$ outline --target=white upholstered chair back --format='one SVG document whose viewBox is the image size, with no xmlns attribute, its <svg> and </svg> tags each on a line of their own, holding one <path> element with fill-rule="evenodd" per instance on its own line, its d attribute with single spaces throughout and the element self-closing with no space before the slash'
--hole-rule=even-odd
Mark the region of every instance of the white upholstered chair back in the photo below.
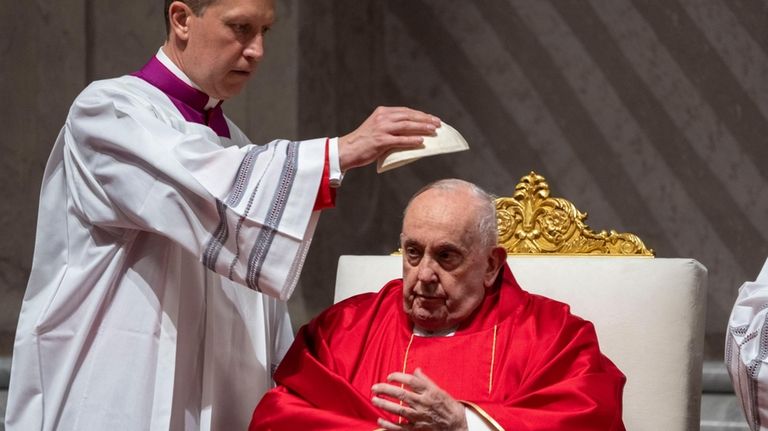
<svg viewBox="0 0 768 431">
<path fill-rule="evenodd" d="M 543 177 L 531 173 L 518 184 L 513 198 L 497 199 L 500 241 L 510 253 L 508 262 L 522 289 L 570 304 L 573 313 L 592 322 L 596 329 L 601 349 L 626 375 L 623 416 L 626 429 L 632 431 L 690 431 L 699 429 L 702 367 L 706 301 L 706 269 L 695 260 L 658 258 L 636 236 L 612 231 L 595 233 L 584 224 L 585 215 L 563 198 L 549 198 L 549 187 Z M 339 259 L 334 302 L 359 293 L 377 291 L 387 282 L 402 275 L 401 256 L 343 256 Z"/>
<path fill-rule="evenodd" d="M 594 323 L 601 349 L 626 375 L 623 417 L 627 431 L 686 431 L 699 429 L 703 341 L 704 329 L 706 270 L 696 260 L 628 257 L 581 257 L 509 256 L 508 262 L 522 289 L 570 304 L 573 313 Z M 341 256 L 338 267 L 335 297 L 336 302 L 358 293 L 377 291 L 389 280 L 401 277 L 401 258 L 397 256 Z"/>
</svg>

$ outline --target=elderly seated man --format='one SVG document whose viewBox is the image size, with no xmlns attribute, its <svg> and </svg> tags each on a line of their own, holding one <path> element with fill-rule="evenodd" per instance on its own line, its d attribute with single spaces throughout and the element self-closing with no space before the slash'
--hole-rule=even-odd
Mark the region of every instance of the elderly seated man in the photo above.
<svg viewBox="0 0 768 431">
<path fill-rule="evenodd" d="M 528 430 L 624 430 L 621 407 L 624 376 L 609 359 L 601 354 L 592 324 L 569 313 L 569 306 L 522 290 L 506 264 L 506 251 L 498 245 L 495 209 L 491 196 L 472 184 L 454 179 L 435 182 L 416 194 L 406 208 L 402 229 L 403 279 L 392 280 L 377 293 L 357 295 L 331 307 L 299 331 L 299 335 L 274 376 L 278 386 L 266 394 L 253 413 L 251 430 L 311 429 L 316 430 L 368 429 L 407 430 L 464 430 L 487 429 Z"/>
</svg>

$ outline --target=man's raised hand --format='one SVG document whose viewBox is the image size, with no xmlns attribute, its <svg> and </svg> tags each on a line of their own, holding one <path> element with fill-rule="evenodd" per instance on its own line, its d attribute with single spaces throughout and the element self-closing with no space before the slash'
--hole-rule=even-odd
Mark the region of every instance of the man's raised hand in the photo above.
<svg viewBox="0 0 768 431">
<path fill-rule="evenodd" d="M 391 149 L 405 149 L 418 148 L 423 141 L 423 136 L 434 136 L 436 128 L 440 126 L 440 119 L 430 114 L 404 107 L 378 107 L 356 130 L 339 138 L 339 151 L 340 167 L 342 171 L 369 164 Z"/>
</svg>

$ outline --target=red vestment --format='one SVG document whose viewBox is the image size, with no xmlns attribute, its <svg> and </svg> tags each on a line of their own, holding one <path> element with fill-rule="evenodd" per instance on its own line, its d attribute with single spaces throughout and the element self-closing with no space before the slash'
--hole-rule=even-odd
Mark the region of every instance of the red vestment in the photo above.
<svg viewBox="0 0 768 431">
<path fill-rule="evenodd" d="M 621 415 L 622 393 L 625 378 L 610 360 L 601 354 L 592 324 L 570 314 L 568 305 L 522 291 L 506 265 L 502 275 L 475 312 L 449 337 L 413 337 L 412 325 L 403 310 L 402 280 L 392 280 L 380 292 L 355 296 L 331 307 L 303 328 L 275 374 L 278 387 L 267 393 L 254 411 L 250 430 L 377 430 L 376 418 L 383 417 L 396 423 L 398 418 L 372 406 L 372 385 L 386 381 L 389 373 L 403 371 L 411 374 L 418 367 L 446 392 L 480 414 L 495 428 L 511 430 L 601 430 L 624 431 Z"/>
</svg>

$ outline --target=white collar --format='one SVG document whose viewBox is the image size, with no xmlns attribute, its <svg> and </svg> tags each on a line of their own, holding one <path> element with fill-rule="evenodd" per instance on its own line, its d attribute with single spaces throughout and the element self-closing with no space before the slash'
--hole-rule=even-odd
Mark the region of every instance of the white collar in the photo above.
<svg viewBox="0 0 768 431">
<path fill-rule="evenodd" d="M 413 335 L 421 337 L 448 337 L 452 336 L 456 333 L 457 327 L 453 327 L 442 330 L 436 331 L 427 331 L 414 325 L 413 330 Z"/>
<path fill-rule="evenodd" d="M 159 47 L 156 57 L 166 68 L 178 78 L 188 85 L 202 92 L 202 89 L 197 85 L 167 56 L 162 47 Z M 209 96 L 209 100 L 204 109 L 207 110 L 219 105 L 220 100 Z"/>
</svg>

